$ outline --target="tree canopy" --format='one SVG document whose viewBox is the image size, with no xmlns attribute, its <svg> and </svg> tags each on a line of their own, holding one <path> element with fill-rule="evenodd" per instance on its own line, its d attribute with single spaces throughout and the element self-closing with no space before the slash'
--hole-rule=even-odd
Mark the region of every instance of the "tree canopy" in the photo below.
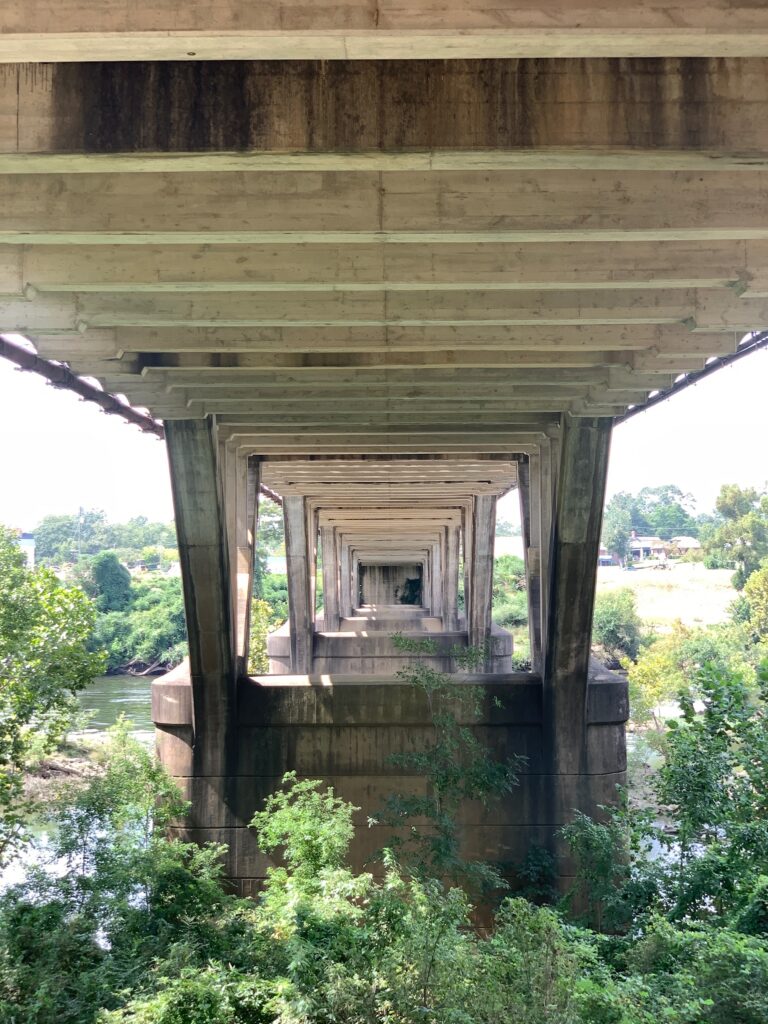
<svg viewBox="0 0 768 1024">
<path fill-rule="evenodd" d="M 107 550 L 117 551 L 127 561 L 159 561 L 159 552 L 176 549 L 176 535 L 173 523 L 152 522 L 142 516 L 133 518 L 124 523 L 108 523 L 104 512 L 92 509 L 69 515 L 52 515 L 44 517 L 34 530 L 37 562 L 48 565 L 60 565 L 77 561 L 81 556 L 92 556 Z"/>
<path fill-rule="evenodd" d="M 49 569 L 29 570 L 12 532 L 0 526 L 0 730 L 0 861 L 21 838 L 27 808 L 23 797 L 22 774 L 33 750 L 47 749 L 59 738 L 71 718 L 75 694 L 87 685 L 102 667 L 102 657 L 87 648 L 95 617 L 93 605 L 80 589 L 63 585 Z"/>
<path fill-rule="evenodd" d="M 759 569 L 764 559 L 768 558 L 768 494 L 759 492 L 753 488 L 741 488 L 733 483 L 722 486 L 716 502 L 719 522 L 708 527 L 703 533 L 702 540 L 709 567 L 731 567 L 735 569 L 734 586 L 741 591 L 751 575 Z"/>
<path fill-rule="evenodd" d="M 628 554 L 630 533 L 634 530 L 640 535 L 652 535 L 666 541 L 678 536 L 699 536 L 700 520 L 693 515 L 693 497 L 683 492 L 675 485 L 668 484 L 655 487 L 644 487 L 636 494 L 621 491 L 612 497 L 605 507 L 603 527 L 603 542 L 609 551 L 624 560 Z"/>
</svg>

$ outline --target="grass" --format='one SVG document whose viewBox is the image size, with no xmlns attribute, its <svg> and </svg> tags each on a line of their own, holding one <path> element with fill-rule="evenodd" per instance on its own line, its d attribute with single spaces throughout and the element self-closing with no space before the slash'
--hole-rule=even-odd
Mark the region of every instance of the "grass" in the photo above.
<svg viewBox="0 0 768 1024">
<path fill-rule="evenodd" d="M 729 617 L 728 608 L 738 595 L 731 584 L 732 570 L 708 570 L 700 563 L 677 563 L 664 572 L 649 567 L 632 572 L 624 571 L 617 567 L 601 567 L 598 571 L 597 593 L 623 587 L 631 588 L 637 596 L 638 613 L 643 621 L 663 632 L 669 630 L 677 620 L 688 626 L 701 626 L 712 625 L 726 621 Z"/>
</svg>

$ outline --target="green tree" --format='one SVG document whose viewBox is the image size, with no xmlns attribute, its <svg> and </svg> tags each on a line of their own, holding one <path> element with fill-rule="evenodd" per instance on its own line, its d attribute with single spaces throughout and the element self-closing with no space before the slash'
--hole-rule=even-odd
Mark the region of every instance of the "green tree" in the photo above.
<svg viewBox="0 0 768 1024">
<path fill-rule="evenodd" d="M 629 546 L 632 527 L 632 513 L 630 505 L 625 499 L 630 496 L 623 494 L 618 494 L 611 499 L 606 506 L 603 518 L 602 541 L 609 553 L 618 557 L 623 565 L 629 553 Z"/>
<path fill-rule="evenodd" d="M 734 484 L 722 485 L 715 507 L 722 520 L 720 525 L 705 532 L 703 542 L 707 564 L 712 567 L 728 565 L 736 569 L 733 580 L 735 588 L 741 591 L 751 575 L 768 555 L 768 494 L 761 494 L 753 488 L 742 488 Z"/>
<path fill-rule="evenodd" d="M 129 669 L 148 669 L 163 666 L 170 668 L 179 663 L 187 653 L 186 626 L 181 581 L 179 577 L 148 576 L 132 581 L 130 606 L 126 610 L 102 613 L 98 617 L 91 642 L 93 648 L 105 650 L 107 655 L 107 670 L 111 672 Z"/>
<path fill-rule="evenodd" d="M 131 576 L 127 569 L 119 560 L 114 552 L 105 551 L 95 556 L 91 564 L 91 573 L 97 598 L 97 606 L 99 610 L 105 612 L 126 610 L 131 600 Z"/>
<path fill-rule="evenodd" d="M 507 628 L 526 624 L 528 616 L 527 587 L 524 559 L 513 555 L 502 555 L 495 559 L 494 568 L 492 602 L 493 621 L 500 626 Z"/>
<path fill-rule="evenodd" d="M 495 535 L 501 537 L 506 537 L 521 536 L 521 530 L 520 526 L 515 524 L 510 520 L 502 518 L 497 518 L 496 525 Z"/>
<path fill-rule="evenodd" d="M 104 512 L 97 510 L 80 510 L 79 514 L 65 515 L 51 515 L 43 518 L 34 531 L 37 561 L 44 565 L 59 564 L 76 561 L 79 555 L 97 553 L 101 546 L 97 540 L 98 533 L 104 526 L 106 521 Z"/>
<path fill-rule="evenodd" d="M 261 496 L 259 502 L 259 512 L 257 538 L 257 549 L 266 553 L 271 554 L 284 550 L 284 524 L 282 508 L 269 498 Z"/>
<path fill-rule="evenodd" d="M 250 645 L 248 670 L 249 674 L 258 674 L 267 673 L 269 669 L 269 660 L 267 652 L 267 639 L 270 628 L 273 624 L 273 611 L 267 602 L 255 596 L 251 604 L 250 635 Z"/>
<path fill-rule="evenodd" d="M 71 718 L 77 692 L 87 685 L 102 667 L 102 656 L 90 652 L 87 647 L 94 620 L 94 609 L 82 590 L 62 585 L 49 569 L 29 570 L 13 534 L 4 528 L 0 529 L 0 865 L 24 835 L 29 806 L 23 795 L 23 773 L 34 751 L 49 749 L 61 736 Z"/>
<path fill-rule="evenodd" d="M 696 520 L 692 514 L 693 500 L 692 495 L 683 493 L 677 486 L 668 484 L 655 487 L 644 487 L 637 495 L 638 516 L 646 522 L 650 533 L 664 540 L 669 540 L 673 537 L 684 535 L 698 536 L 698 526 Z"/>
</svg>

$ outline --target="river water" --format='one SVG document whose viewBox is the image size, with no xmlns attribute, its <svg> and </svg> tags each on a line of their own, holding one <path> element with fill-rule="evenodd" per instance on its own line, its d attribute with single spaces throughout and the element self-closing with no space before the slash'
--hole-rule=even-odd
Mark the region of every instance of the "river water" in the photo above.
<svg viewBox="0 0 768 1024">
<path fill-rule="evenodd" d="M 83 731 L 86 735 L 103 732 L 115 723 L 121 714 L 131 721 L 133 733 L 141 737 L 153 735 L 153 726 L 151 718 L 151 687 L 152 677 L 140 677 L 129 675 L 110 675 L 96 678 L 93 683 L 79 694 L 80 707 L 92 717 Z"/>
</svg>

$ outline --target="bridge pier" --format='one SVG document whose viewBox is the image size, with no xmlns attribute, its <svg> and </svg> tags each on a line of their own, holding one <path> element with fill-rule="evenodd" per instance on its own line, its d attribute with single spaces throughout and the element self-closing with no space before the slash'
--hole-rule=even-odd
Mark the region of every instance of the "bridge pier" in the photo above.
<svg viewBox="0 0 768 1024">
<path fill-rule="evenodd" d="M 235 784 L 237 655 L 232 596 L 234 575 L 231 569 L 221 461 L 212 420 L 186 420 L 165 424 L 183 587 L 189 649 L 188 669 L 174 672 L 153 684 L 153 717 L 158 727 L 158 752 L 167 769 L 177 781 L 191 806 L 184 833 L 203 841 L 225 834 L 235 820 L 232 791 Z"/>
<path fill-rule="evenodd" d="M 256 509 L 255 489 L 261 476 L 273 490 L 290 477 L 291 462 L 236 461 L 238 486 L 226 486 L 231 464 L 218 455 L 213 421 L 169 422 L 168 447 L 174 490 L 190 644 L 189 672 L 177 671 L 153 684 L 153 704 L 161 757 L 192 802 L 188 821 L 179 823 L 177 835 L 228 843 L 227 873 L 243 894 L 257 891 L 269 862 L 257 848 L 247 823 L 286 770 L 328 780 L 341 795 L 363 807 L 351 853 L 358 868 L 390 833 L 366 825 L 390 791 L 416 792 L 425 782 L 401 774 L 389 756 L 432 742 L 431 718 L 422 696 L 393 673 L 409 660 L 392 647 L 391 631 L 433 637 L 438 647 L 433 664 L 451 671 L 450 645 L 490 641 L 497 648 L 479 675 L 464 676 L 464 684 L 483 688 L 483 714 L 469 724 L 497 756 L 522 755 L 525 759 L 519 787 L 499 804 L 462 811 L 466 855 L 501 862 L 510 878 L 532 844 L 556 853 L 563 886 L 573 870 L 556 832 L 578 809 L 596 815 L 625 779 L 624 721 L 627 715 L 626 684 L 589 663 L 591 621 L 611 420 L 564 417 L 560 428 L 522 461 L 504 463 L 521 490 L 534 660 L 531 673 L 510 673 L 505 635 L 490 623 L 496 495 L 485 492 L 439 504 L 381 508 L 360 502 L 366 486 L 341 502 L 321 496 L 316 483 L 297 484 L 307 493 L 283 493 L 289 585 L 289 629 L 269 639 L 274 674 L 250 679 L 245 673 L 245 559 L 252 557 Z M 422 606 L 359 606 L 361 569 L 382 570 L 381 581 L 421 558 L 424 570 Z M 322 538 L 325 608 L 315 624 L 313 584 L 317 534 Z M 467 576 L 467 614 L 460 617 L 455 602 L 462 542 Z M 386 473 L 385 464 L 333 462 L 333 474 Z M 541 470 L 544 461 L 559 468 L 554 482 Z M 305 473 L 318 478 L 317 464 L 306 463 Z"/>
</svg>

